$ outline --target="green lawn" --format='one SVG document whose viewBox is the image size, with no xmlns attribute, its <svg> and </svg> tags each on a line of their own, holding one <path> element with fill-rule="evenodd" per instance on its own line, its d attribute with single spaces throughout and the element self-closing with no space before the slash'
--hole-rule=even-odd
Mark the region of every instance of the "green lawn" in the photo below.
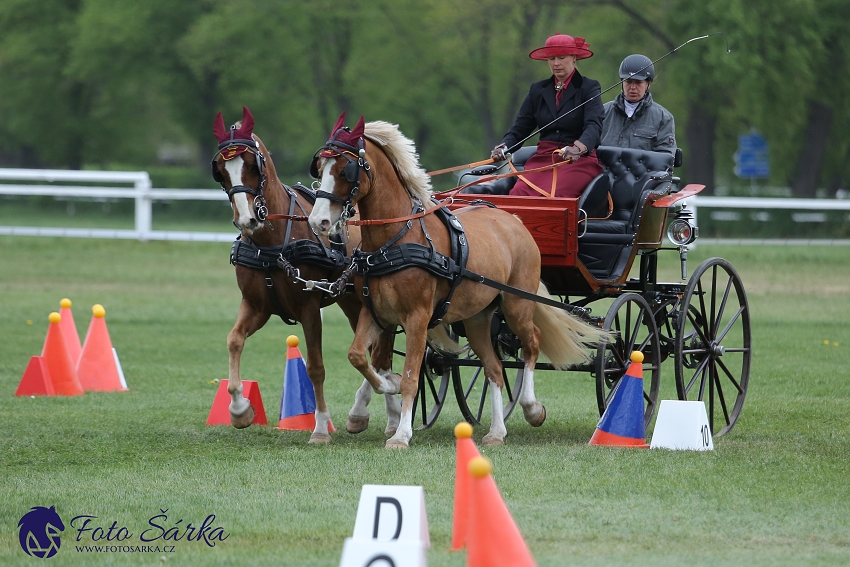
<svg viewBox="0 0 850 567">
<path fill-rule="evenodd" d="M 0 429 L 4 432 L 0 456 L 0 564 L 27 566 L 39 561 L 24 554 L 17 541 L 17 521 L 33 506 L 55 506 L 66 523 L 61 549 L 50 565 L 233 565 L 337 566 L 345 538 L 352 534 L 361 485 L 366 483 L 424 485 L 432 545 L 427 558 L 430 566 L 464 566 L 467 554 L 447 551 L 451 539 L 454 465 L 453 425 L 462 418 L 451 400 L 433 429 L 416 432 L 408 452 L 383 449 L 383 403 L 374 398 L 372 428 L 358 436 L 338 432 L 329 446 L 307 446 L 308 433 L 279 431 L 271 427 L 208 427 L 204 424 L 218 384 L 227 372 L 226 336 L 235 318 L 239 295 L 228 259 L 229 244 L 0 237 Z M 850 287 L 850 247 L 727 247 L 700 245 L 689 256 L 691 269 L 707 256 L 727 257 L 742 275 L 752 309 L 754 356 L 748 398 L 737 426 L 708 453 L 625 450 L 586 446 L 598 419 L 592 378 L 585 373 L 537 372 L 537 391 L 550 416 L 542 428 L 533 430 L 517 413 L 507 423 L 509 433 L 505 447 L 481 449 L 494 463 L 494 477 L 539 566 L 582 565 L 847 565 L 850 561 Z M 64 297 L 71 297 L 78 330 L 84 337 L 95 302 L 105 305 L 112 342 L 119 354 L 131 391 L 70 398 L 18 398 L 13 395 L 30 357 L 41 352 L 49 315 Z M 213 548 L 196 541 L 176 541 L 174 553 L 77 553 L 69 519 L 78 515 L 93 515 L 105 530 L 114 522 L 135 534 L 123 544 L 141 545 L 138 534 L 164 509 L 170 526 L 198 525 L 211 513 L 230 537 Z M 243 359 L 243 377 L 258 381 L 269 418 L 276 423 L 285 361 L 285 337 L 300 330 L 275 321 L 249 340 Z M 341 429 L 360 380 L 344 356 L 353 336 L 338 308 L 325 309 L 329 402 L 334 423 Z M 661 269 L 667 282 L 677 278 L 678 255 L 668 252 Z M 665 372 L 664 392 L 672 392 L 672 371 Z M 478 443 L 486 430 L 479 426 L 473 437 Z"/>
</svg>

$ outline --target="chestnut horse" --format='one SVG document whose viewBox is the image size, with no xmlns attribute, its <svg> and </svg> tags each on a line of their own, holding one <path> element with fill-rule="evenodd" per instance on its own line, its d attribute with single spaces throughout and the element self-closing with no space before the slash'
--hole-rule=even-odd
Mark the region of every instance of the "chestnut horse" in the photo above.
<svg viewBox="0 0 850 567">
<path fill-rule="evenodd" d="M 331 440 L 328 429 L 330 418 L 324 395 L 325 370 L 322 353 L 322 307 L 336 302 L 346 315 L 352 328 L 356 328 L 361 306 L 360 298 L 350 293 L 333 296 L 323 289 L 308 289 L 304 282 L 333 281 L 343 272 L 343 252 L 333 249 L 327 238 L 319 239 L 304 220 L 312 209 L 312 196 L 309 190 L 298 191 L 281 183 L 270 155 L 263 143 L 253 132 L 254 120 L 249 110 L 243 106 L 243 120 L 226 130 L 221 112 L 216 117 L 213 130 L 220 146 L 212 161 L 212 173 L 229 197 L 234 215 L 233 222 L 241 233 L 230 252 L 242 298 L 236 322 L 228 335 L 230 412 L 232 425 L 237 428 L 249 427 L 254 417 L 254 409 L 242 393 L 240 361 L 245 339 L 264 326 L 273 314 L 290 323 L 301 322 L 306 344 L 306 369 L 314 389 L 316 401 L 316 424 L 309 443 L 325 443 Z M 378 367 L 389 373 L 392 351 L 392 335 L 384 335 L 375 345 L 383 349 L 372 353 Z M 386 399 L 388 422 L 386 431 L 389 436 L 396 432 L 401 408 L 397 397 L 387 395 Z M 353 229 L 349 238 L 359 241 L 359 230 Z"/>
<path fill-rule="evenodd" d="M 484 285 L 480 276 L 539 297 L 550 298 L 540 280 L 540 253 L 530 233 L 518 218 L 498 209 L 482 206 L 467 207 L 450 214 L 433 203 L 429 178 L 419 164 L 413 143 L 403 136 L 396 125 L 380 121 L 364 124 L 362 116 L 353 131 L 343 127 L 343 114 L 331 139 L 318 153 L 312 169 L 319 174 L 321 185 L 309 222 L 320 234 L 333 235 L 347 223 L 350 204 L 358 204 L 362 243 L 353 258 L 358 269 L 355 286 L 365 299 L 348 358 L 376 392 L 402 394 L 401 421 L 396 434 L 386 441 L 387 448 L 407 448 L 412 435 L 413 403 L 429 328 L 462 320 L 470 347 L 480 359 L 488 381 L 492 414 L 490 429 L 482 443 L 492 445 L 502 444 L 507 433 L 502 412 L 502 365 L 491 344 L 490 325 L 497 307 L 521 342 L 525 376 L 518 399 L 527 423 L 539 427 L 547 417 L 544 406 L 535 398 L 533 373 L 540 351 L 559 369 L 588 359 L 587 345 L 606 339 L 604 332 L 567 314 L 563 310 Z M 379 339 L 381 329 L 400 324 L 406 333 L 407 345 L 402 376 L 376 373 L 366 361 L 367 349 Z"/>
</svg>

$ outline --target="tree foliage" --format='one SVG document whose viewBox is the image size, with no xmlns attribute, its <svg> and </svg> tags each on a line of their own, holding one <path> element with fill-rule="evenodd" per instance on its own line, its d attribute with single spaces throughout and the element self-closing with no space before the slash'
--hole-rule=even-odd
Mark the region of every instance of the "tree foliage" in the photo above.
<svg viewBox="0 0 850 567">
<path fill-rule="evenodd" d="M 673 112 L 691 182 L 730 183 L 737 136 L 754 128 L 766 136 L 771 146 L 772 182 L 808 191 L 804 174 L 833 189 L 850 178 L 850 107 L 841 103 L 850 81 L 850 12 L 844 0 L 602 0 L 588 4 L 566 4 L 552 0 L 381 0 L 362 2 L 243 0 L 238 3 L 191 0 L 176 3 L 163 0 L 5 0 L 0 6 L 0 129 L 5 164 L 62 168 L 123 166 L 141 168 L 156 164 L 163 147 L 191 147 L 197 167 L 203 167 L 215 145 L 210 130 L 215 112 L 223 111 L 228 122 L 240 118 L 242 105 L 250 107 L 257 120 L 257 132 L 272 150 L 279 172 L 304 178 L 308 162 L 340 112 L 395 122 L 415 141 L 425 166 L 432 169 L 482 159 L 510 126 L 530 83 L 550 75 L 545 63 L 529 60 L 527 54 L 554 32 L 587 37 L 595 56 L 578 64 L 581 72 L 602 82 L 605 102 L 619 93 L 617 67 L 624 56 L 638 52 L 655 59 L 691 38 L 719 31 L 724 34 L 690 44 L 659 62 L 653 92 L 656 100 Z"/>
</svg>

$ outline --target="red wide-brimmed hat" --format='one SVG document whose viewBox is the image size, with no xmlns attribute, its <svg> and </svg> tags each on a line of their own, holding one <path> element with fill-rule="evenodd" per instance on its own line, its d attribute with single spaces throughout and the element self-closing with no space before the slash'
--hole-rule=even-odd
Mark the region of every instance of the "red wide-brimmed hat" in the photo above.
<svg viewBox="0 0 850 567">
<path fill-rule="evenodd" d="M 546 60 L 550 57 L 568 55 L 575 55 L 577 59 L 585 59 L 590 57 L 594 54 L 589 50 L 589 45 L 583 38 L 560 34 L 548 37 L 543 47 L 533 50 L 529 55 L 530 58 L 537 60 Z"/>
</svg>

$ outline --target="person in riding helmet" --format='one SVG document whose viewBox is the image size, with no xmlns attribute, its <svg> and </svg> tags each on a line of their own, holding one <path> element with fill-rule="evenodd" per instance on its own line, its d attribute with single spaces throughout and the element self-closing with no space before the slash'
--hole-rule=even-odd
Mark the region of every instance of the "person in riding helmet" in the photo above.
<svg viewBox="0 0 850 567">
<path fill-rule="evenodd" d="M 552 74 L 549 78 L 533 83 L 518 112 L 513 126 L 491 153 L 491 158 L 498 161 L 505 159 L 507 150 L 517 151 L 514 146 L 538 128 L 542 128 L 535 154 L 526 161 L 525 170 L 554 166 L 541 171 L 520 175 L 510 195 L 577 197 L 602 170 L 594 154 L 601 134 L 603 109 L 599 96 L 601 89 L 599 82 L 581 74 L 576 67 L 576 61 L 591 57 L 593 54 L 584 38 L 558 34 L 548 37 L 544 46 L 534 50 L 529 55 L 530 59 L 546 61 Z"/>
<path fill-rule="evenodd" d="M 634 53 L 623 60 L 619 69 L 619 76 L 623 80 L 621 93 L 613 100 L 604 105 L 604 119 L 600 146 L 614 146 L 654 151 L 675 153 L 676 147 L 674 118 L 668 110 L 653 101 L 650 88 L 655 75 L 653 64 L 648 57 Z"/>
</svg>

